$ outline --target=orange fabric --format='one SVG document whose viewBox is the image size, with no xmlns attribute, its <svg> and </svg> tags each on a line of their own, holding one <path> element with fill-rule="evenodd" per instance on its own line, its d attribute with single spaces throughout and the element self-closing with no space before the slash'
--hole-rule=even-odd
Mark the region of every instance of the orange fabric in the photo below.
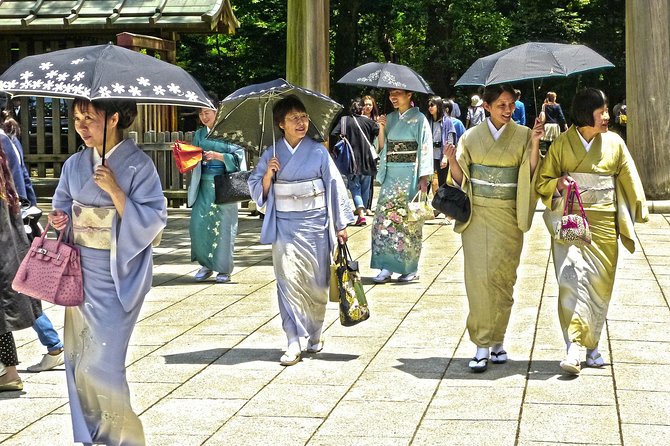
<svg viewBox="0 0 670 446">
<path fill-rule="evenodd" d="M 173 145 L 173 156 L 176 164 L 181 174 L 192 171 L 202 160 L 202 148 L 188 144 L 177 140 Z"/>
</svg>

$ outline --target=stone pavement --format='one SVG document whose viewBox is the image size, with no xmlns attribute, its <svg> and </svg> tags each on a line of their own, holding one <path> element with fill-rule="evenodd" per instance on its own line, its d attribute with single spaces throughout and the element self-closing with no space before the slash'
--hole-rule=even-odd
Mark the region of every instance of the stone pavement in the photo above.
<svg viewBox="0 0 670 446">
<path fill-rule="evenodd" d="M 161 247 L 156 250 L 154 283 L 132 338 L 128 358 L 128 376 L 135 409 L 141 414 L 149 446 L 234 445 L 557 445 L 579 444 L 618 445 L 670 444 L 670 214 L 652 214 L 649 224 L 637 226 L 641 248 L 632 256 L 622 248 L 614 296 L 600 348 L 608 364 L 603 369 L 585 369 L 578 378 L 563 376 L 557 364 L 565 352 L 556 314 L 557 287 L 550 257 L 550 245 L 539 211 L 526 238 L 506 347 L 511 359 L 506 365 L 491 365 L 485 374 L 472 374 L 466 364 L 475 351 L 464 329 L 466 306 L 460 237 L 436 219 L 427 223 L 418 283 L 374 285 L 369 279 L 370 227 L 351 227 L 350 248 L 361 264 L 371 308 L 371 319 L 355 327 L 341 327 L 335 303 L 327 307 L 324 352 L 305 356 L 298 365 L 286 368 L 278 364 L 285 342 L 279 319 L 269 246 L 258 245 L 260 221 L 242 212 L 232 284 L 194 283 L 191 277 L 198 267 L 189 261 L 188 211 L 172 209 Z M 0 394 L 0 445 L 72 445 L 63 368 L 33 375 L 24 368 L 40 359 L 43 351 L 31 329 L 16 333 L 25 391 Z M 62 328 L 63 312 L 59 307 L 45 309 L 58 328 Z"/>
</svg>

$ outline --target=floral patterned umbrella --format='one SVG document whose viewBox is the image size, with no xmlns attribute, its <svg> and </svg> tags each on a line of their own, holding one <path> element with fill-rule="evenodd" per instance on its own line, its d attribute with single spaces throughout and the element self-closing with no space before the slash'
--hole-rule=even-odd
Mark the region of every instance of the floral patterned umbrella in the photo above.
<svg viewBox="0 0 670 446">
<path fill-rule="evenodd" d="M 14 96 L 38 96 L 70 99 L 83 98 L 93 101 L 109 99 L 132 100 L 139 104 L 159 104 L 215 108 L 203 89 L 193 77 L 180 67 L 141 53 L 111 44 L 64 49 L 23 58 L 9 68 L 0 78 L 0 90 Z"/>
<path fill-rule="evenodd" d="M 355 68 L 350 71 L 336 82 L 343 84 L 362 85 L 374 88 L 393 89 L 400 89 L 422 93 L 433 94 L 432 90 L 426 81 L 420 75 L 410 68 L 406 66 L 388 62 L 384 63 L 371 62 Z"/>
</svg>

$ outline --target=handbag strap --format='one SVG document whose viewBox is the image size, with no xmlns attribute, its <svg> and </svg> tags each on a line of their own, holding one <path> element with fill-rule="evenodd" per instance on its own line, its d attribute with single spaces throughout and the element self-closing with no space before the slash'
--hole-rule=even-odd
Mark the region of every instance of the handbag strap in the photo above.
<svg viewBox="0 0 670 446">
<path fill-rule="evenodd" d="M 353 117 L 353 119 L 360 132 L 364 139 L 368 144 L 370 146 L 372 146 L 367 136 L 366 136 L 356 118 L 357 117 Z"/>
<path fill-rule="evenodd" d="M 565 202 L 563 214 L 564 216 L 573 211 L 575 198 L 577 200 L 580 211 L 580 215 L 586 220 L 586 215 L 583 206 L 577 183 L 573 181 L 569 183 L 568 189 Z"/>
</svg>

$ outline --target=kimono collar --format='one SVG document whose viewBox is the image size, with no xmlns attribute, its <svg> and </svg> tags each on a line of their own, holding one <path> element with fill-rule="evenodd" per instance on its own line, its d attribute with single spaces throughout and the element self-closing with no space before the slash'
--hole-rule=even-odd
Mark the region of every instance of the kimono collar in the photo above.
<svg viewBox="0 0 670 446">
<path fill-rule="evenodd" d="M 96 148 L 92 148 L 93 158 L 93 164 L 94 168 L 98 166 L 102 165 L 102 158 L 95 149 Z M 105 156 L 105 158 L 109 158 L 115 150 L 117 148 L 126 140 L 122 140 L 110 149 L 106 151 Z"/>
<path fill-rule="evenodd" d="M 508 124 L 502 125 L 500 129 L 496 129 L 494 125 L 489 116 L 489 118 L 486 119 L 488 126 L 492 136 L 495 141 L 499 141 L 498 140 L 506 128 Z"/>
<path fill-rule="evenodd" d="M 305 138 L 301 139 L 295 147 L 292 147 L 286 139 L 287 138 L 283 138 L 285 144 L 288 149 L 292 155 L 295 154 L 296 151 L 304 139 Z"/>
<path fill-rule="evenodd" d="M 595 135 L 590 142 L 587 142 L 585 139 L 577 129 L 577 134 L 579 137 L 583 146 L 587 153 L 588 152 L 589 152 L 593 143 L 596 139 Z"/>
</svg>

